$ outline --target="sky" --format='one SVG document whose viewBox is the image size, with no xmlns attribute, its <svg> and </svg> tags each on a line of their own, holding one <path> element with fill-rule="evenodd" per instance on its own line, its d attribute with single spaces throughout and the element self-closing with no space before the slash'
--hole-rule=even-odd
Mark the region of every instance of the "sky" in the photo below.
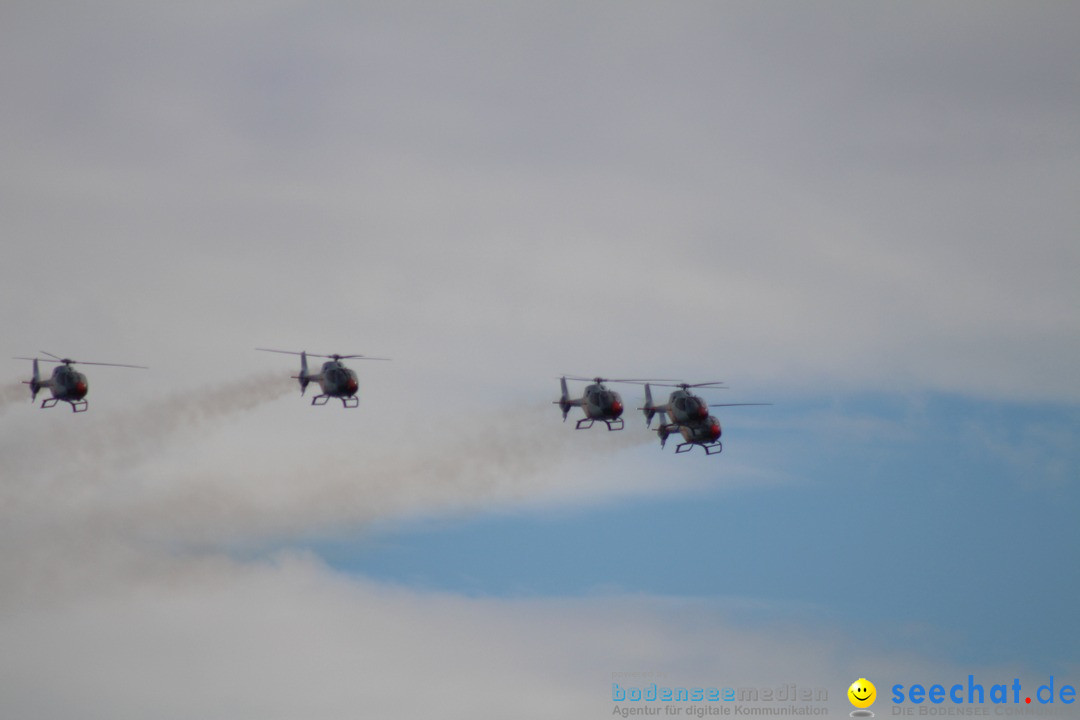
<svg viewBox="0 0 1080 720">
<path fill-rule="evenodd" d="M 240 2 L 48 4 L 14 1 L 0 7 L 0 219 L 0 321 L 7 348 L 0 395 L 0 715 L 27 718 L 99 718 L 610 717 L 614 683 L 828 688 L 830 714 L 848 713 L 847 686 L 862 676 L 877 683 L 884 713 L 894 683 L 1080 683 L 1080 529 L 1080 290 L 1077 285 L 1080 171 L 1080 9 L 1067 3 L 647 2 L 449 3 Z M 724 453 L 674 453 L 643 426 L 641 387 L 625 384 L 626 430 L 575 430 L 552 403 L 562 375 L 725 380 L 709 402 L 773 404 L 722 410 Z M 255 347 L 391 357 L 391 362 L 351 361 L 360 378 L 360 407 L 311 407 L 291 379 L 297 359 Z M 28 357 L 45 352 L 84 361 L 146 365 L 148 370 L 87 366 L 89 412 L 30 405 Z"/>
</svg>

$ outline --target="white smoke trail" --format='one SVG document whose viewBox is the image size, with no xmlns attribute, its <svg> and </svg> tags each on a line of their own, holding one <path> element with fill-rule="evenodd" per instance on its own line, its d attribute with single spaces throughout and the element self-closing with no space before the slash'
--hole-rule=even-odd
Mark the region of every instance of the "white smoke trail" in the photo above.
<svg viewBox="0 0 1080 720">
<path fill-rule="evenodd" d="M 609 469 L 614 454 L 655 442 L 655 435 L 637 427 L 620 432 L 576 431 L 552 417 L 549 407 L 506 410 L 487 417 L 487 422 L 466 422 L 441 437 L 404 438 L 404 444 L 378 453 L 359 448 L 352 453 L 313 459 L 302 451 L 289 466 L 270 472 L 177 477 L 119 505 L 99 507 L 93 522 L 101 528 L 120 528 L 142 538 L 207 547 L 233 542 L 256 543 L 277 538 L 315 535 L 382 520 L 418 515 L 486 511 L 530 506 L 590 503 L 598 499 L 652 491 L 674 484 L 670 478 L 627 477 L 625 465 L 619 473 Z"/>
<path fill-rule="evenodd" d="M 40 426 L 19 427 L 0 438 L 0 513 L 13 522 L 20 522 L 75 506 L 100 507 L 105 498 L 122 495 L 127 492 L 128 472 L 161 452 L 174 437 L 278 398 L 289 391 L 291 383 L 276 374 L 257 376 L 239 381 L 201 388 L 177 394 L 130 411 L 90 415 L 65 413 L 42 434 Z M 41 514 L 33 508 L 51 508 Z"/>
<path fill-rule="evenodd" d="M 29 402 L 30 399 L 29 386 L 20 382 L 0 386 L 0 411 L 8 406 L 17 402 Z"/>
<path fill-rule="evenodd" d="M 456 513 L 534 506 L 589 503 L 597 499 L 657 490 L 658 484 L 611 471 L 607 464 L 615 454 L 655 441 L 655 435 L 637 427 L 611 433 L 601 428 L 578 432 L 551 415 L 551 406 L 511 409 L 476 417 L 445 433 L 403 439 L 405 443 L 379 452 L 359 446 L 350 453 L 312 459 L 308 448 L 300 447 L 294 459 L 280 469 L 263 473 L 228 470 L 193 473 L 180 469 L 143 481 L 140 474 L 159 470 L 143 463 L 172 434 L 253 406 L 262 383 L 255 381 L 199 392 L 116 417 L 83 443 L 84 457 L 96 456 L 87 471 L 50 479 L 27 469 L 25 482 L 12 487 L 5 481 L 6 501 L 0 504 L 0 537 L 27 549 L 23 554 L 0 557 L 0 575 L 22 578 L 19 587 L 8 586 L 0 597 L 25 602 L 86 578 L 72 576 L 70 557 L 86 556 L 86 567 L 125 566 L 124 573 L 138 573 L 145 562 L 160 563 L 162 544 L 187 555 L 194 550 L 214 552 L 231 547 L 322 535 L 374 522 L 413 515 Z M 62 576 L 49 570 L 62 555 L 67 570 Z M 204 406 L 208 393 L 218 399 Z"/>
<path fill-rule="evenodd" d="M 84 579 L 71 576 L 71 558 L 86 557 L 88 567 L 142 561 L 146 553 L 124 539 L 124 530 L 148 490 L 132 485 L 133 472 L 179 436 L 274 400 L 295 388 L 277 373 L 182 392 L 131 411 L 71 417 L 72 413 L 62 413 L 43 435 L 39 426 L 18 428 L 0 437 L 0 545 L 22 548 L 19 553 L 0 554 L 0 576 L 22 577 L 22 585 L 0 583 L 0 601 L 17 597 L 39 598 L 58 582 L 72 583 Z M 56 564 L 69 568 L 64 578 L 48 569 Z"/>
<path fill-rule="evenodd" d="M 197 430 L 202 426 L 233 415 L 248 411 L 279 398 L 295 388 L 291 381 L 274 372 L 240 380 L 177 393 L 134 411 L 108 417 L 105 422 L 96 424 L 91 431 L 82 435 L 82 450 L 93 457 L 99 469 L 117 470 L 152 456 L 168 438 L 188 430 Z"/>
</svg>

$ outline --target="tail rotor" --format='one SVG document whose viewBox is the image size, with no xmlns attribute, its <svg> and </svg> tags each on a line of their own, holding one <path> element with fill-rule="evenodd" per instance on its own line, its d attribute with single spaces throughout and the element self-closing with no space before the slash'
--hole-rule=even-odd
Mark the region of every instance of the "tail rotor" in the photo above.
<svg viewBox="0 0 1080 720">
<path fill-rule="evenodd" d="M 31 401 L 36 402 L 36 396 L 41 388 L 39 371 L 38 360 L 33 358 L 32 380 L 27 383 L 30 387 L 31 393 Z"/>
<path fill-rule="evenodd" d="M 564 422 L 566 421 L 569 412 L 572 406 L 571 404 L 566 381 L 566 376 L 560 378 L 561 388 L 561 397 L 558 403 L 562 412 Z"/>
<path fill-rule="evenodd" d="M 656 412 L 656 409 L 653 404 L 650 385 L 646 382 L 645 387 L 645 402 L 644 407 L 641 408 L 645 416 L 647 424 L 647 428 L 651 428 L 651 422 Z"/>
<path fill-rule="evenodd" d="M 308 371 L 306 351 L 302 351 L 300 354 L 301 362 L 301 369 L 298 376 L 294 376 L 299 382 L 301 390 L 301 395 L 304 396 L 310 379 L 308 375 Z"/>
<path fill-rule="evenodd" d="M 664 449 L 668 437 L 672 432 L 669 425 L 666 421 L 666 417 L 661 410 L 660 424 L 657 431 L 661 444 L 661 448 Z"/>
</svg>

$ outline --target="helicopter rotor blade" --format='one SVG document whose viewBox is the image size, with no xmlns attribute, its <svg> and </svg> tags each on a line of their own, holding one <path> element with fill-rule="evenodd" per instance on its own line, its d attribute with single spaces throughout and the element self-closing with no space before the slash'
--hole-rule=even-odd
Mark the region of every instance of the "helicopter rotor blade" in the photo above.
<svg viewBox="0 0 1080 720">
<path fill-rule="evenodd" d="M 42 350 L 38 352 L 40 352 L 50 357 L 55 359 L 55 361 L 64 362 L 71 362 L 58 356 L 53 354 Z"/>
<path fill-rule="evenodd" d="M 675 383 L 671 381 L 675 384 L 668 384 L 656 383 L 659 385 L 665 387 L 675 387 L 684 389 L 695 388 L 729 389 L 725 382 L 726 381 L 716 381 L 692 384 L 690 383 Z"/>
<path fill-rule="evenodd" d="M 51 358 L 36 358 L 16 356 L 12 359 L 19 359 L 43 362 L 48 362 L 68 364 L 74 364 L 121 367 L 141 369 L 150 369 L 146 366 L 137 365 L 86 361 L 79 361 L 68 358 L 60 358 L 50 353 L 44 353 L 53 357 Z"/>
<path fill-rule="evenodd" d="M 347 359 L 355 359 L 378 360 L 389 361 L 391 358 L 373 357 L 357 354 L 351 354 L 347 355 L 337 354 L 319 354 L 307 352 L 290 351 L 264 348 L 255 348 L 255 350 L 287 354 L 300 355 L 305 354 L 309 357 L 316 357 L 336 360 Z"/>
<path fill-rule="evenodd" d="M 294 351 L 290 351 L 274 349 L 260 348 L 255 348 L 255 350 L 287 354 L 300 355 L 304 353 Z"/>
<path fill-rule="evenodd" d="M 770 406 L 774 403 L 726 403 L 724 404 L 709 404 L 708 407 L 724 407 L 747 406 Z"/>
<path fill-rule="evenodd" d="M 373 360 L 388 361 L 392 360 L 391 358 L 375 357 L 358 354 L 346 355 L 338 355 L 325 356 L 317 356 L 320 357 L 330 357 L 336 360 L 345 359 L 358 359 Z"/>
<path fill-rule="evenodd" d="M 658 380 L 648 379 L 621 379 L 598 377 L 589 377 L 565 375 L 565 379 L 577 381 L 602 383 L 607 382 L 640 384 L 645 383 L 664 382 L 669 381 L 662 379 Z"/>
<path fill-rule="evenodd" d="M 664 382 L 668 379 L 652 379 L 633 378 L 629 379 L 608 379 L 604 381 L 611 382 L 629 383 L 638 384 L 660 382 Z"/>
<path fill-rule="evenodd" d="M 144 366 L 129 364 L 108 363 L 102 362 L 94 362 L 70 360 L 69 362 L 73 364 L 120 367 L 140 369 L 149 369 L 149 366 Z"/>
</svg>

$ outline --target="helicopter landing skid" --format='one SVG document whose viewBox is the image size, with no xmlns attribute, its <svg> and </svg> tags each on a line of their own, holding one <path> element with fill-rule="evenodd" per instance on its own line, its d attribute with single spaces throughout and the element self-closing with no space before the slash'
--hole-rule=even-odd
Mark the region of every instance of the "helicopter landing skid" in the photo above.
<svg viewBox="0 0 1080 720">
<path fill-rule="evenodd" d="M 85 412 L 88 408 L 88 401 L 84 400 L 77 401 L 67 400 L 63 400 L 72 406 L 72 411 L 76 413 Z M 40 408 L 50 408 L 56 405 L 62 399 L 58 398 L 50 398 L 43 400 Z"/>
<path fill-rule="evenodd" d="M 338 397 L 342 402 L 344 408 L 357 408 L 360 402 L 356 396 L 344 397 Z M 332 396 L 324 394 L 313 397 L 311 405 L 320 406 L 327 404 L 329 400 Z"/>
<path fill-rule="evenodd" d="M 717 442 L 708 444 L 696 443 L 681 443 L 676 446 L 676 454 L 692 451 L 693 445 L 700 445 L 705 451 L 707 455 L 718 454 L 722 451 L 722 443 L 718 440 Z"/>
<path fill-rule="evenodd" d="M 624 427 L 624 422 L 622 418 L 619 418 L 614 420 L 601 420 L 607 427 L 609 431 L 613 431 L 622 430 Z M 584 418 L 576 422 L 575 429 L 590 429 L 596 421 L 590 418 Z"/>
</svg>

